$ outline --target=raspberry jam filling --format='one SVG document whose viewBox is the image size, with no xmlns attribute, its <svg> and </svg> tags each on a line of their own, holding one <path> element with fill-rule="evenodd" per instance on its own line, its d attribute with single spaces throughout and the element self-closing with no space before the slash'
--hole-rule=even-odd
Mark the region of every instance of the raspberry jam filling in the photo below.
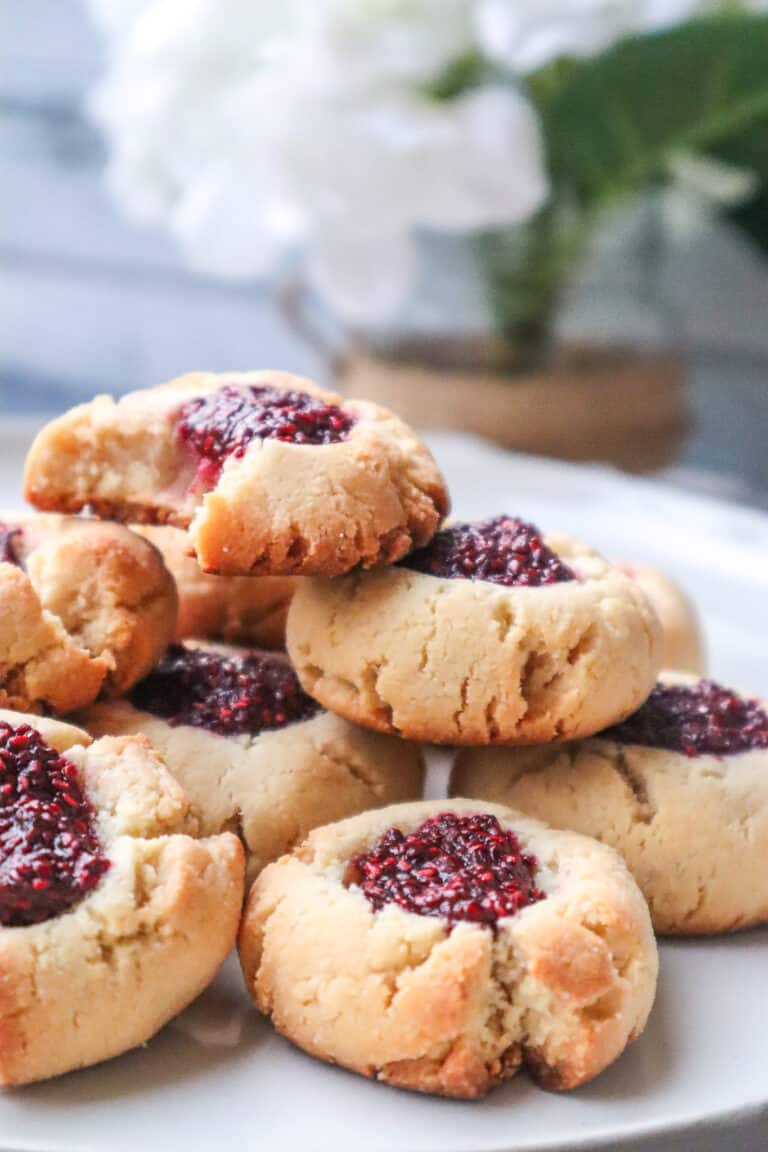
<svg viewBox="0 0 768 1152">
<path fill-rule="evenodd" d="M 65 913 L 96 887 L 111 865 L 103 853 L 94 827 L 94 813 L 81 787 L 76 767 L 47 744 L 36 730 L 26 724 L 16 727 L 0 721 L 0 924 L 13 927 L 36 924 Z"/>
<path fill-rule="evenodd" d="M 413 833 L 405 834 L 396 827 L 390 828 L 368 852 L 359 855 L 351 861 L 350 875 L 376 911 L 393 902 L 411 913 L 447 919 L 450 923 L 468 921 L 494 926 L 500 918 L 513 916 L 523 908 L 546 898 L 536 884 L 537 862 L 534 856 L 524 853 L 515 834 L 502 828 L 494 815 L 484 814 L 460 816 L 450 812 L 444 812 L 425 821 Z"/>
<path fill-rule="evenodd" d="M 501 516 L 483 521 L 462 523 L 442 529 L 433 538 L 429 545 L 412 553 L 401 562 L 402 566 L 427 574 L 448 579 L 464 579 L 485 581 L 507 586 L 540 586 L 576 580 L 575 573 L 545 544 L 539 531 L 535 526 L 513 517 Z"/>
<path fill-rule="evenodd" d="M 748 700 L 710 680 L 704 680 L 692 685 L 657 685 L 641 708 L 622 723 L 604 731 L 600 736 L 627 744 L 634 744 L 680 752 L 690 757 L 705 755 L 719 756 L 768 747 L 768 714 L 756 700 Z"/>
<path fill-rule="evenodd" d="M 10 527 L 0 520 L 0 562 L 10 563 L 21 567 L 21 559 L 20 548 L 22 532 L 21 529 Z"/>
<path fill-rule="evenodd" d="M 306 393 L 267 386 L 252 385 L 244 387 L 225 386 L 213 393 L 196 397 L 182 406 L 177 432 L 198 458 L 198 479 L 210 485 L 216 483 L 224 462 L 229 456 L 242 457 L 251 441 L 272 439 L 298 445 L 322 446 L 337 443 L 346 439 L 355 422 L 354 418 L 337 405 L 329 404 Z"/>
<path fill-rule="evenodd" d="M 312 717 L 320 711 L 320 706 L 303 691 L 292 667 L 285 661 L 273 656 L 254 653 L 230 655 L 172 644 L 156 668 L 132 691 L 131 699 L 134 706 L 164 719 L 173 725 L 192 725 L 223 736 L 258 733 L 265 730 L 280 728 Z"/>
</svg>

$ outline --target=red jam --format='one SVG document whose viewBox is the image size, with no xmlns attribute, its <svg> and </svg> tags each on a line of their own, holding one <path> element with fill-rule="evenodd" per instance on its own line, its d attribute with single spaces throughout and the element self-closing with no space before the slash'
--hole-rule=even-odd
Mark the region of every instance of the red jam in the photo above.
<svg viewBox="0 0 768 1152">
<path fill-rule="evenodd" d="M 253 653 L 229 654 L 172 644 L 156 668 L 132 691 L 131 699 L 134 706 L 167 720 L 171 725 L 191 725 L 225 736 L 248 734 L 284 727 L 298 721 L 309 719 L 320 711 L 320 706 L 303 691 L 293 669 L 286 661 L 274 656 Z"/>
<path fill-rule="evenodd" d="M 705 755 L 721 756 L 756 749 L 768 749 L 768 715 L 758 701 L 746 699 L 710 680 L 703 680 L 693 685 L 657 685 L 641 708 L 622 723 L 602 732 L 601 737 L 618 741 L 624 744 L 634 744 L 680 752 L 690 757 Z"/>
<path fill-rule="evenodd" d="M 439 531 L 427 546 L 410 554 L 401 564 L 419 572 L 448 579 L 464 579 L 485 581 L 507 586 L 540 586 L 576 580 L 574 572 L 545 544 L 537 527 L 516 518 L 501 516 L 483 521 L 455 524 Z"/>
<path fill-rule="evenodd" d="M 0 521 L 0 562 L 8 563 L 21 566 L 21 557 L 20 548 L 22 532 L 21 529 L 11 527 Z"/>
<path fill-rule="evenodd" d="M 76 767 L 47 744 L 35 729 L 25 724 L 15 727 L 0 721 L 0 924 L 13 927 L 37 924 L 65 913 L 96 887 L 110 865 L 101 848 L 94 826 L 94 813 L 82 789 Z"/>
<path fill-rule="evenodd" d="M 495 926 L 499 919 L 513 916 L 522 909 L 545 898 L 545 894 L 536 885 L 537 862 L 534 856 L 524 853 L 515 834 L 502 828 L 495 816 L 487 814 L 464 815 L 445 812 L 425 821 L 413 833 L 405 834 L 396 827 L 390 828 L 368 852 L 359 855 L 350 862 L 354 880 L 376 911 L 393 902 L 411 913 L 447 919 L 451 923 L 466 921 Z"/>
<path fill-rule="evenodd" d="M 272 439 L 298 445 L 320 446 L 337 443 L 346 439 L 355 422 L 354 418 L 337 405 L 330 404 L 303 392 L 256 385 L 241 387 L 226 385 L 217 391 L 188 401 L 181 409 L 178 432 L 183 442 L 191 448 L 199 460 L 198 476 L 210 485 L 215 484 L 225 460 L 231 456 L 241 458 L 252 441 Z"/>
</svg>

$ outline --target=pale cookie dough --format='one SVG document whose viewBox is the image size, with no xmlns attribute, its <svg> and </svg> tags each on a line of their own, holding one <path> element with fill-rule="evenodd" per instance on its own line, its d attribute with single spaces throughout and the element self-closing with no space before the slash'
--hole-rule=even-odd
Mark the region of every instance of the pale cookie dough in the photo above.
<svg viewBox="0 0 768 1152">
<path fill-rule="evenodd" d="M 657 618 L 636 583 L 589 548 L 565 536 L 550 535 L 544 541 L 576 573 L 577 580 L 537 587 L 499 585 L 483 579 L 448 579 L 398 566 L 332 580 L 303 580 L 288 610 L 287 650 L 306 691 L 330 709 L 352 721 L 412 739 L 451 744 L 535 743 L 592 733 L 634 711 L 651 691 L 660 664 L 661 634 Z"/>
<path fill-rule="evenodd" d="M 189 555 L 189 541 L 185 531 L 166 525 L 134 525 L 133 529 L 157 547 L 176 582 L 179 598 L 179 609 L 175 637 L 180 640 L 193 637 L 223 640 L 266 649 L 283 648 L 288 605 L 296 585 L 296 577 L 230 577 L 209 575 L 203 572 L 194 557 Z"/>
<path fill-rule="evenodd" d="M 186 723 L 178 723 L 134 706 L 128 699 L 97 704 L 81 717 L 83 725 L 94 735 L 144 733 L 184 788 L 203 834 L 210 835 L 225 829 L 239 832 L 245 844 L 248 876 L 251 880 L 269 861 L 290 850 L 316 826 L 372 808 L 421 797 L 423 780 L 422 756 L 416 745 L 366 731 L 326 711 L 315 708 L 309 718 L 254 732 L 225 735 Z M 208 655 L 237 660 L 244 653 L 222 648 L 206 648 Z M 272 655 L 263 659 L 284 662 L 284 658 Z"/>
<path fill-rule="evenodd" d="M 246 984 L 257 1005 L 279 1032 L 310 1054 L 395 1086 L 468 1099 L 480 1096 L 525 1064 L 540 1083 L 551 1088 L 572 1088 L 592 1078 L 621 1054 L 627 1043 L 641 1034 L 654 999 L 658 957 L 645 902 L 617 854 L 592 840 L 550 829 L 505 807 L 470 801 L 443 800 L 389 807 L 316 830 L 296 851 L 265 868 L 251 890 L 238 941 Z M 407 835 L 432 817 L 444 812 L 493 814 L 539 862 L 537 881 L 547 897 L 497 921 L 495 926 L 418 914 L 390 902 L 376 912 L 355 882 L 353 857 L 368 850 L 394 825 Z"/>
<path fill-rule="evenodd" d="M 618 566 L 636 581 L 651 603 L 661 623 L 663 636 L 662 667 L 702 675 L 706 667 L 705 646 L 698 615 L 692 602 L 681 586 L 664 572 L 651 566 L 622 563 Z"/>
<path fill-rule="evenodd" d="M 186 798 L 144 738 L 106 738 L 92 743 L 86 733 L 60 722 L 3 711 L 0 719 L 15 730 L 28 723 L 76 768 L 83 792 L 92 808 L 96 833 L 109 867 L 95 886 L 65 911 L 41 922 L 8 924 L 9 856 L 3 857 L 0 891 L 4 919 L 0 928 L 0 1084 L 27 1084 L 105 1060 L 146 1042 L 208 985 L 233 944 L 240 914 L 243 890 L 243 852 L 237 837 L 227 834 L 198 841 Z"/>
<path fill-rule="evenodd" d="M 0 600 L 0 705 L 65 712 L 87 705 L 100 694 L 117 695 L 128 689 L 154 665 L 172 637 L 176 623 L 177 599 L 174 582 L 156 549 L 122 526 L 74 517 L 8 513 L 0 518 Z"/>
<path fill-rule="evenodd" d="M 396 416 L 366 401 L 344 400 L 305 379 L 278 371 L 221 374 L 192 373 L 155 388 L 128 394 L 118 401 L 103 395 L 49 423 L 36 438 L 27 460 L 25 490 L 29 502 L 42 509 L 73 512 L 89 505 L 99 516 L 146 523 L 170 523 L 189 530 L 190 543 L 203 570 L 229 575 L 341 574 L 355 567 L 392 562 L 431 538 L 449 504 L 444 482 L 427 449 Z M 290 390 L 337 408 L 341 419 L 354 421 L 344 440 L 317 445 L 293 443 L 278 439 L 252 439 L 242 454 L 227 454 L 220 471 L 205 467 L 178 430 L 185 405 L 227 390 L 249 395 L 251 387 Z M 247 416 L 234 421 L 240 431 L 249 424 Z"/>
<path fill-rule="evenodd" d="M 768 746 L 724 755 L 692 754 L 620 741 L 607 736 L 537 748 L 462 749 L 451 778 L 451 794 L 508 804 L 556 827 L 596 837 L 621 853 L 648 901 L 656 931 L 666 934 L 704 934 L 731 931 L 768 921 Z M 695 677 L 665 676 L 664 683 L 697 684 Z"/>
</svg>

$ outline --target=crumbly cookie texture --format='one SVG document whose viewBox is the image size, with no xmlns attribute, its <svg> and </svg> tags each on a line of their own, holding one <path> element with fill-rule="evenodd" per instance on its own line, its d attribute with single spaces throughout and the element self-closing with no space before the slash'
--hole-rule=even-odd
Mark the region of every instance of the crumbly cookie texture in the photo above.
<svg viewBox="0 0 768 1152">
<path fill-rule="evenodd" d="M 84 726 L 94 735 L 144 733 L 183 787 L 204 836 L 226 830 L 239 831 L 246 846 L 248 878 L 252 879 L 265 865 L 298 844 L 314 827 L 369 809 L 420 797 L 423 783 L 423 765 L 420 751 L 415 745 L 361 729 L 326 711 L 309 719 L 251 736 L 224 736 L 186 725 L 175 726 L 122 700 L 95 705 L 82 717 Z"/>
<path fill-rule="evenodd" d="M 651 603 L 661 623 L 663 636 L 662 667 L 702 675 L 706 667 L 705 645 L 697 612 L 691 600 L 681 586 L 666 573 L 654 567 L 622 563 L 620 567 L 636 581 Z"/>
<path fill-rule="evenodd" d="M 75 512 L 89 504 L 99 516 L 145 523 L 169 523 L 188 529 L 191 545 L 204 571 L 232 575 L 340 574 L 354 567 L 393 562 L 430 539 L 449 505 L 444 482 L 429 452 L 396 416 L 368 402 L 343 399 L 302 378 L 284 372 L 193 373 L 155 388 L 126 395 L 117 402 L 107 395 L 74 409 L 47 425 L 36 438 L 27 461 L 25 487 L 28 500 L 41 509 Z M 344 440 L 320 446 L 254 439 L 241 456 L 229 455 L 210 491 L 197 482 L 197 462 L 178 433 L 178 417 L 185 402 L 218 392 L 224 387 L 245 389 L 251 386 L 290 389 L 341 407 L 355 422 Z"/>
<path fill-rule="evenodd" d="M 760 749 L 719 757 L 705 754 L 693 757 L 665 749 L 625 744 L 601 737 L 535 748 L 463 749 L 451 774 L 451 794 L 510 805 L 557 828 L 572 830 L 601 840 L 622 854 L 649 904 L 654 926 L 659 933 L 696 935 L 726 932 L 768 922 L 768 802 L 768 751 Z M 665 674 L 664 683 L 695 683 L 697 678 Z"/>
<path fill-rule="evenodd" d="M 41 707 L 64 713 L 90 704 L 99 694 L 118 695 L 127 690 L 152 667 L 173 636 L 178 601 L 174 581 L 157 550 L 120 525 L 57 515 L 0 515 L 0 521 L 21 530 L 14 541 L 15 563 L 0 563 L 0 704 L 31 711 Z"/>
<path fill-rule="evenodd" d="M 336 581 L 314 579 L 300 583 L 289 610 L 286 646 L 305 690 L 327 707 L 357 723 L 412 739 L 454 744 L 537 743 L 592 733 L 634 711 L 651 691 L 660 664 L 661 636 L 658 619 L 636 583 L 588 548 L 564 536 L 551 535 L 544 540 L 576 573 L 577 580 L 544 587 L 506 587 L 480 580 L 445 579 L 399 567 L 353 574 Z"/>
<path fill-rule="evenodd" d="M 552 830 L 507 808 L 462 799 L 386 807 L 317 830 L 293 853 L 268 866 L 252 887 L 238 940 L 246 984 L 258 1007 L 281 1033 L 312 1055 L 399 1087 L 463 1098 L 479 1097 L 525 1064 L 540 1083 L 551 1088 L 573 1088 L 598 1074 L 642 1031 L 654 1000 L 658 958 L 645 902 L 617 854 L 592 840 Z M 465 921 L 452 927 L 439 918 L 418 915 L 391 904 L 376 912 L 348 876 L 350 861 L 393 825 L 408 833 L 429 817 L 443 811 L 494 813 L 537 858 L 547 898 L 498 923 L 496 931 Z"/>
<path fill-rule="evenodd" d="M 0 719 L 15 725 L 29 723 L 76 767 L 96 815 L 98 834 L 111 865 L 96 889 L 65 914 L 29 927 L 0 927 L 0 1083 L 17 1086 L 106 1060 L 146 1041 L 206 987 L 231 948 L 237 928 L 243 892 L 243 849 L 231 833 L 200 840 L 186 797 L 143 737 L 105 738 L 92 743 L 87 733 L 60 722 L 3 710 Z"/>
<path fill-rule="evenodd" d="M 296 585 L 296 577 L 229 577 L 209 575 L 202 571 L 196 559 L 189 554 L 190 548 L 188 537 L 184 531 L 168 525 L 134 525 L 133 529 L 157 547 L 175 580 L 179 598 L 179 608 L 175 636 L 179 640 L 192 637 L 213 639 L 268 649 L 281 649 L 284 645 L 287 610 Z"/>
</svg>

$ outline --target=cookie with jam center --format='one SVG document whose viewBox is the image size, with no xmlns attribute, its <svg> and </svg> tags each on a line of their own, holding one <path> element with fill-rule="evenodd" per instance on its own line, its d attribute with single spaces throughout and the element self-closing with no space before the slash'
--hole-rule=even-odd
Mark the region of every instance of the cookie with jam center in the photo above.
<svg viewBox="0 0 768 1152">
<path fill-rule="evenodd" d="M 228 829 L 240 832 L 246 847 L 248 874 L 251 878 L 271 860 L 289 850 L 315 826 L 371 808 L 421 796 L 423 768 L 420 750 L 414 745 L 362 729 L 329 712 L 304 692 L 288 660 L 281 655 L 219 646 L 172 645 L 154 671 L 136 686 L 128 699 L 97 704 L 80 718 L 93 734 L 145 734 L 182 785 L 206 835 Z"/>
<path fill-rule="evenodd" d="M 768 806 L 764 801 L 768 763 L 768 713 L 764 703 L 715 682 L 666 672 L 647 700 L 632 716 L 588 739 L 536 748 L 462 750 L 450 779 L 452 794 L 509 804 L 553 826 L 596 837 L 622 854 L 649 903 L 657 932 L 692 935 L 726 932 L 768 922 Z"/>
<path fill-rule="evenodd" d="M 0 1083 L 17 1085 L 40 1080 L 105 1060 L 144 1043 L 206 988 L 233 945 L 242 905 L 244 864 L 240 840 L 228 833 L 198 840 L 198 828 L 185 795 L 144 738 L 130 736 L 92 741 L 85 732 L 66 723 L 10 711 L 0 711 L 0 964 L 3 992 L 0 1002 Z"/>
<path fill-rule="evenodd" d="M 313 579 L 301 583 L 289 609 L 286 646 L 305 690 L 325 706 L 352 721 L 411 739 L 450 744 L 536 743 L 589 734 L 630 714 L 652 690 L 661 657 L 661 630 L 654 611 L 636 583 L 589 548 L 565 536 L 543 535 L 537 527 L 515 517 L 502 516 L 487 520 L 454 524 L 440 530 L 429 544 L 394 566 L 369 573 L 357 572 L 336 581 Z"/>
<path fill-rule="evenodd" d="M 524 1066 L 547 1088 L 570 1089 L 588 1081 L 619 1056 L 642 1031 L 654 1000 L 657 972 L 656 947 L 645 902 L 618 854 L 593 840 L 549 828 L 511 809 L 479 801 L 442 800 L 390 806 L 317 829 L 291 854 L 266 867 L 252 887 L 238 938 L 241 963 L 249 993 L 277 1030 L 308 1053 L 396 1087 L 462 1098 L 478 1098 Z"/>
<path fill-rule="evenodd" d="M 171 524 L 188 531 L 190 549 L 205 572 L 234 576 L 338 575 L 356 567 L 392 563 L 429 540 L 449 507 L 446 486 L 428 450 L 398 417 L 370 402 L 342 398 L 304 378 L 278 371 L 189 374 L 157 387 L 124 395 L 119 401 L 103 395 L 47 424 L 33 443 L 26 464 L 25 495 L 39 509 L 73 512 L 88 506 L 99 516 L 138 523 Z"/>
</svg>

